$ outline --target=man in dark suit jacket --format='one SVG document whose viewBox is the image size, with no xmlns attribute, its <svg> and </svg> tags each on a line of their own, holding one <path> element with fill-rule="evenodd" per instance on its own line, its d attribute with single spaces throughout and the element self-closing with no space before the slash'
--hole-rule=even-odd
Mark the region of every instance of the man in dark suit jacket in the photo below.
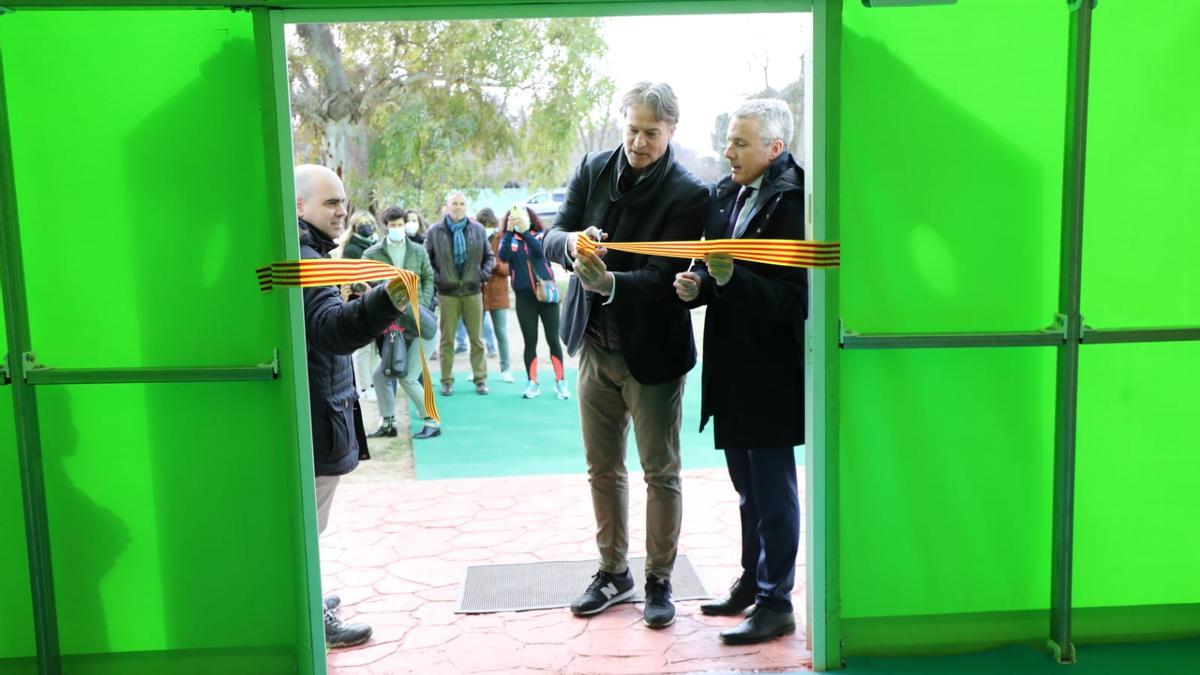
<svg viewBox="0 0 1200 675">
<path fill-rule="evenodd" d="M 740 500 L 743 572 L 724 600 L 700 606 L 703 614 L 736 616 L 752 604 L 756 607 L 742 624 L 719 635 L 728 644 L 756 643 L 795 631 L 791 600 L 799 538 L 799 507 L 794 446 L 804 443 L 803 323 L 807 315 L 807 270 L 738 261 L 725 254 L 713 254 L 693 270 L 678 275 L 675 284 L 679 297 L 690 306 L 706 305 L 702 390 L 701 428 L 713 418 L 715 447 L 725 451 L 729 473 Z M 792 116 L 783 100 L 758 99 L 745 102 L 733 115 L 728 129 L 726 154 L 733 171 L 713 188 L 714 202 L 705 229 L 706 238 L 804 239 L 804 174 L 786 148 L 793 128 Z"/>
<path fill-rule="evenodd" d="M 628 566 L 628 481 L 624 460 L 629 423 L 632 419 L 648 492 L 645 624 L 662 628 L 675 621 L 670 582 L 677 549 L 682 513 L 679 434 L 684 381 L 696 358 L 689 314 L 673 295 L 674 275 L 686 267 L 685 261 L 610 251 L 596 254 L 578 252 L 575 245 L 581 233 L 615 242 L 697 240 L 708 202 L 707 189 L 674 159 L 670 143 L 678 117 L 678 106 L 671 88 L 663 83 L 640 82 L 624 96 L 625 129 L 622 148 L 586 156 L 569 182 L 566 200 L 543 242 L 547 258 L 574 271 L 565 300 L 560 332 L 570 354 L 581 352 L 578 384 L 582 432 L 597 528 L 600 568 L 587 590 L 570 607 L 577 616 L 593 615 L 631 596 L 635 590 Z"/>
</svg>

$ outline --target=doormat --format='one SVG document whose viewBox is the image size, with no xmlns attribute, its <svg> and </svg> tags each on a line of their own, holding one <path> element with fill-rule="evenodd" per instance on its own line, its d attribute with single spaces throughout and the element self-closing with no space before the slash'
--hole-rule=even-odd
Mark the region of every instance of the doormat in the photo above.
<svg viewBox="0 0 1200 675">
<path fill-rule="evenodd" d="M 587 588 L 598 568 L 598 560 L 583 560 L 473 566 L 467 568 L 466 578 L 461 586 L 457 613 L 473 614 L 507 611 L 520 611 L 567 607 Z M 711 599 L 686 555 L 679 555 L 676 559 L 671 579 L 673 600 Z M 634 579 L 635 595 L 625 602 L 644 602 L 644 557 L 629 558 L 629 566 Z"/>
</svg>

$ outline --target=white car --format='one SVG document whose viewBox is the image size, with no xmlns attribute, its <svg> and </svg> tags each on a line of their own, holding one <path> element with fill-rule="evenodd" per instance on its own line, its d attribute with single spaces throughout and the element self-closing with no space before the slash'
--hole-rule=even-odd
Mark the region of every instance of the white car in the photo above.
<svg viewBox="0 0 1200 675">
<path fill-rule="evenodd" d="M 523 203 L 537 214 L 544 227 L 549 227 L 553 225 L 559 209 L 565 200 L 566 194 L 566 188 L 562 188 L 549 191 L 538 192 L 530 196 Z"/>
</svg>

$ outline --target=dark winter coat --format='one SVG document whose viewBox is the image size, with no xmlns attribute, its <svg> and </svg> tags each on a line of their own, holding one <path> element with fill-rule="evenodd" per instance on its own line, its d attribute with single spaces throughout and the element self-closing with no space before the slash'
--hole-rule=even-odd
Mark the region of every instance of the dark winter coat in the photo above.
<svg viewBox="0 0 1200 675">
<path fill-rule="evenodd" d="M 344 302 L 337 286 L 303 288 L 308 365 L 308 376 L 315 475 L 340 475 L 352 471 L 361 459 L 368 459 L 365 431 L 358 400 L 351 354 L 369 343 L 392 323 L 399 314 L 383 286 L 375 287 L 356 300 Z M 301 218 L 300 223 L 300 254 L 303 259 L 328 258 L 336 243 Z"/>
<path fill-rule="evenodd" d="M 342 258 L 347 259 L 361 259 L 365 251 L 375 244 L 370 238 L 363 237 L 356 233 L 352 233 L 350 238 L 345 245 L 343 249 Z"/>
<path fill-rule="evenodd" d="M 447 222 L 447 216 L 430 227 L 426 234 L 425 246 L 435 273 L 435 283 L 438 294 L 452 296 L 468 296 L 481 293 L 482 282 L 490 277 L 495 260 L 492 248 L 487 241 L 486 232 L 482 225 L 473 219 L 469 220 L 465 232 L 467 239 L 466 261 L 460 276 L 453 254 L 453 235 Z"/>
<path fill-rule="evenodd" d="M 554 275 L 552 269 L 545 256 L 541 240 L 542 235 L 530 232 L 519 234 L 510 230 L 505 232 L 498 253 L 498 259 L 504 262 L 510 271 L 511 282 L 514 293 L 532 296 L 536 294 L 535 283 L 539 280 L 554 280 Z"/>
<path fill-rule="evenodd" d="M 711 416 L 714 423 L 714 439 L 717 449 L 759 449 L 793 447 L 804 443 L 804 369 L 803 326 L 808 312 L 808 270 L 737 261 L 730 282 L 719 288 L 702 263 L 695 269 L 703 281 L 697 304 L 708 304 L 704 330 L 701 419 L 701 431 Z M 771 239 L 805 239 L 804 173 L 787 151 L 768 166 L 742 238 Z M 713 204 L 705 229 L 706 239 L 725 238 L 732 207 L 741 186 L 728 177 L 712 188 Z"/>
<path fill-rule="evenodd" d="M 614 186 L 624 158 L 623 149 L 587 154 L 568 183 L 566 198 L 552 227 L 542 240 L 547 259 L 573 269 L 567 250 L 568 234 L 596 225 L 610 235 L 609 242 L 698 240 L 703 219 L 710 200 L 708 190 L 697 178 L 674 160 L 674 150 L 670 145 L 664 155 L 632 189 L 618 194 Z M 657 257 L 610 251 L 604 260 L 615 280 L 615 293 L 611 303 L 599 310 L 615 321 L 623 356 L 632 375 L 641 384 L 661 384 L 681 377 L 695 365 L 696 355 L 690 316 L 673 291 L 674 275 L 687 267 L 687 260 Z M 563 304 L 560 334 L 572 356 L 580 349 L 591 312 L 610 298 L 584 290 L 577 276 L 572 275 Z"/>
</svg>

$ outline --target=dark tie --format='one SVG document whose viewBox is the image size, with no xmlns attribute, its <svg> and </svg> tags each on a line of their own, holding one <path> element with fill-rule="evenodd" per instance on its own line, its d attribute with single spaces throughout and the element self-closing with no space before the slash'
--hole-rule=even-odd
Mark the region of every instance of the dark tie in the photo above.
<svg viewBox="0 0 1200 675">
<path fill-rule="evenodd" d="M 738 193 L 732 213 L 729 222 L 727 232 L 727 236 L 731 238 L 736 238 L 739 233 L 735 230 L 738 218 L 746 202 L 756 188 L 749 186 L 743 186 Z"/>
</svg>

